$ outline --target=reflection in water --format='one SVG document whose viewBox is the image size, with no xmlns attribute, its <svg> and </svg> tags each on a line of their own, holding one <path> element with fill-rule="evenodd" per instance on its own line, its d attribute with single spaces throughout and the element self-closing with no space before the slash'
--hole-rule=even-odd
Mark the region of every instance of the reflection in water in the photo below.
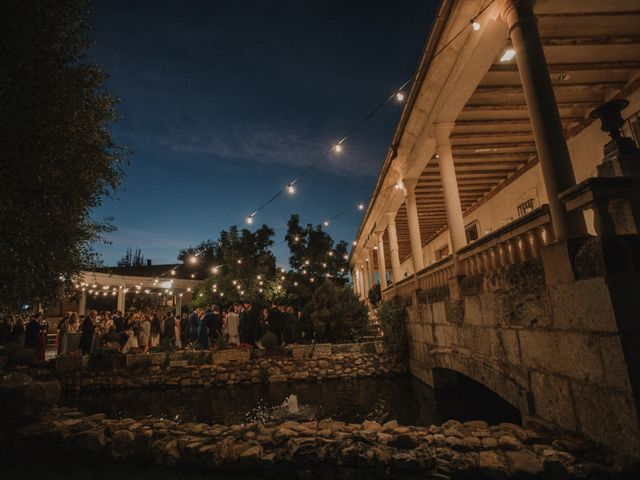
<svg viewBox="0 0 640 480">
<path fill-rule="evenodd" d="M 420 425 L 439 424 L 451 417 L 460 420 L 483 419 L 493 423 L 504 421 L 519 421 L 519 416 L 514 416 L 513 408 L 496 395 L 487 396 L 485 390 L 476 384 L 465 385 L 464 389 L 440 391 L 436 394 L 434 390 L 412 377 L 404 376 L 392 378 L 374 378 L 308 383 L 237 386 L 167 390 L 131 390 L 119 392 L 100 392 L 89 394 L 69 394 L 62 399 L 61 404 L 78 408 L 88 413 L 103 413 L 112 418 L 154 416 L 181 422 L 198 422 L 232 424 L 260 421 L 291 419 L 302 420 L 329 418 L 342 421 L 359 423 L 365 420 L 387 421 L 396 420 L 403 425 Z M 289 395 L 296 395 L 299 409 L 297 413 L 289 412 Z"/>
</svg>

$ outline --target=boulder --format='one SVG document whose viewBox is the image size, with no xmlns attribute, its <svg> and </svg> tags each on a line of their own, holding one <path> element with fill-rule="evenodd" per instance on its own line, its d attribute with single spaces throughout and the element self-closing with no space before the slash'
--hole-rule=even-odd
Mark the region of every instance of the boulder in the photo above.
<svg viewBox="0 0 640 480">
<path fill-rule="evenodd" d="M 4 375 L 0 383 L 0 418 L 0 428 L 11 428 L 16 426 L 34 422 L 38 420 L 57 403 L 61 393 L 61 384 L 57 381 L 33 381 L 28 375 L 14 374 Z"/>
</svg>

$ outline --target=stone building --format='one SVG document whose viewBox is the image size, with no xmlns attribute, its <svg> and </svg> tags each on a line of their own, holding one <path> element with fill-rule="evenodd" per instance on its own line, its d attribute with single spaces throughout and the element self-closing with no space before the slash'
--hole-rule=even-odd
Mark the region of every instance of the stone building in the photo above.
<svg viewBox="0 0 640 480">
<path fill-rule="evenodd" d="M 632 139 L 637 139 L 640 102 L 640 10 L 636 0 L 493 0 L 442 0 L 369 206 L 359 231 L 350 261 L 355 290 L 365 301 L 369 289 L 379 281 L 386 301 L 394 299 L 407 306 L 411 372 L 434 387 L 451 380 L 451 372 L 464 374 L 492 389 L 528 415 L 583 434 L 628 454 L 640 455 L 640 307 L 638 182 L 640 157 Z"/>
</svg>

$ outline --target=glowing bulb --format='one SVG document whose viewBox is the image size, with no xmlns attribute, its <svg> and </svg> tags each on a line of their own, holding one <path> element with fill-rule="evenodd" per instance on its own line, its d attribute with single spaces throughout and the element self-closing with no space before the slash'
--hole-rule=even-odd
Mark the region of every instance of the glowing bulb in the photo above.
<svg viewBox="0 0 640 480">
<path fill-rule="evenodd" d="M 356 246 L 357 245 L 357 241 L 355 239 L 353 242 L 352 240 L 352 245 Z"/>
<path fill-rule="evenodd" d="M 333 256 L 333 252 L 331 251 L 329 251 L 328 254 L 329 256 Z"/>
<path fill-rule="evenodd" d="M 259 292 L 262 293 L 263 291 L 262 287 L 261 289 L 260 287 Z"/>
<path fill-rule="evenodd" d="M 344 260 L 348 260 L 349 258 L 350 257 L 346 254 L 343 256 Z"/>
<path fill-rule="evenodd" d="M 333 149 L 336 153 L 338 153 L 342 152 L 343 148 L 341 144 L 342 143 L 339 143 L 335 145 Z"/>
<path fill-rule="evenodd" d="M 257 275 L 257 279 L 260 280 L 261 280 L 262 276 L 261 278 L 261 275 Z"/>
<path fill-rule="evenodd" d="M 245 220 L 246 224 L 251 225 L 253 222 L 254 221 L 252 216 L 248 216 Z"/>
<path fill-rule="evenodd" d="M 477 21 L 473 21 L 472 24 L 472 28 L 475 32 L 476 31 L 480 30 L 481 26 Z"/>
<path fill-rule="evenodd" d="M 515 49 L 511 48 L 510 48 L 505 49 L 505 50 L 500 58 L 500 62 L 506 62 L 511 60 L 515 57 L 516 53 Z"/>
<path fill-rule="evenodd" d="M 292 194 L 294 194 L 296 190 L 293 184 L 288 184 L 286 188 L 287 193 Z"/>
<path fill-rule="evenodd" d="M 189 288 L 191 287 L 187 288 L 187 292 L 191 292 L 191 288 Z"/>
<path fill-rule="evenodd" d="M 220 296 L 223 297 L 224 296 L 224 292 L 220 292 Z"/>
<path fill-rule="evenodd" d="M 329 221 L 327 220 L 326 219 L 323 223 L 324 226 L 327 227 L 329 226 Z"/>
<path fill-rule="evenodd" d="M 243 295 L 245 295 L 243 294 L 245 293 L 243 289 L 241 292 L 240 290 L 240 294 Z"/>
<path fill-rule="evenodd" d="M 313 278 L 311 278 L 310 281 L 313 282 L 316 280 Z"/>
<path fill-rule="evenodd" d="M 234 279 L 232 282 L 233 285 L 236 285 L 237 283 L 236 279 L 235 281 Z"/>
<path fill-rule="evenodd" d="M 237 264 L 242 264 L 242 259 L 238 259 L 237 262 Z"/>
<path fill-rule="evenodd" d="M 191 278 L 195 278 L 195 274 L 191 274 L 190 276 Z"/>
<path fill-rule="evenodd" d="M 176 273 L 176 272 L 173 268 L 170 273 L 172 274 L 170 275 L 175 275 Z"/>
<path fill-rule="evenodd" d="M 363 203 L 359 203 L 357 207 L 359 211 L 360 209 L 361 211 L 365 209 L 365 205 Z"/>
<path fill-rule="evenodd" d="M 403 101 L 405 97 L 403 92 L 400 91 L 395 95 L 396 99 L 398 102 L 402 102 Z"/>
<path fill-rule="evenodd" d="M 294 282 L 294 286 L 298 286 L 298 282 Z"/>
<path fill-rule="evenodd" d="M 189 261 L 192 265 L 193 264 L 197 263 L 197 259 L 196 256 L 191 256 L 189 259 Z"/>
<path fill-rule="evenodd" d="M 294 239 L 295 242 L 298 242 L 299 241 L 299 237 L 297 236 L 295 236 Z"/>
</svg>

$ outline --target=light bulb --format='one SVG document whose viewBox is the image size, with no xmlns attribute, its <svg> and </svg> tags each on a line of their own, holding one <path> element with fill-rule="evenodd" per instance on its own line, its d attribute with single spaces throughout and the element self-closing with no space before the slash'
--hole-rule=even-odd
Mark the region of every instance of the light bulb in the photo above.
<svg viewBox="0 0 640 480">
<path fill-rule="evenodd" d="M 170 275 L 175 275 L 176 273 L 176 272 L 173 268 L 170 273 L 172 274 Z"/>
<path fill-rule="evenodd" d="M 326 219 L 323 223 L 324 226 L 327 227 L 329 226 L 329 221 L 327 220 Z"/>
<path fill-rule="evenodd" d="M 404 93 L 400 91 L 401 92 L 396 93 L 395 97 L 398 102 L 402 102 L 404 99 L 405 98 Z"/>
<path fill-rule="evenodd" d="M 500 62 L 506 62 L 511 60 L 515 57 L 516 53 L 515 49 L 511 48 L 510 48 L 505 49 L 505 50 L 500 58 Z"/>
<path fill-rule="evenodd" d="M 196 256 L 191 256 L 189 259 L 189 261 L 192 265 L 193 264 L 197 263 L 197 259 Z"/>
<path fill-rule="evenodd" d="M 480 30 L 481 26 L 477 21 L 473 21 L 472 24 L 472 28 L 475 32 L 476 31 Z"/>
<path fill-rule="evenodd" d="M 253 223 L 253 218 L 252 216 L 248 216 L 245 221 L 249 225 Z"/>
<path fill-rule="evenodd" d="M 363 203 L 359 203 L 358 205 L 358 209 L 360 210 L 364 210 L 365 207 Z"/>
<path fill-rule="evenodd" d="M 293 184 L 289 184 L 286 188 L 287 193 L 292 194 L 294 194 L 296 190 Z"/>
<path fill-rule="evenodd" d="M 337 154 L 338 153 L 342 152 L 343 148 L 341 144 L 339 143 L 334 146 L 334 150 Z"/>
</svg>

